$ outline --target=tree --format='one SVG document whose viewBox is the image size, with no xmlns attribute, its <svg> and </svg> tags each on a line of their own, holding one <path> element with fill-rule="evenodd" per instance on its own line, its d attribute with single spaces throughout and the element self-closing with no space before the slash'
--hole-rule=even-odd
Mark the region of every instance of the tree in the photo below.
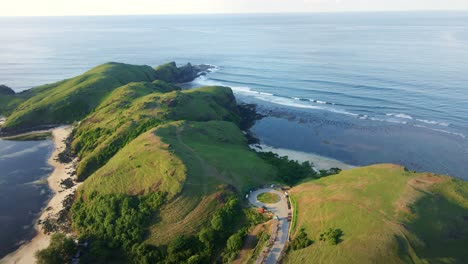
<svg viewBox="0 0 468 264">
<path fill-rule="evenodd" d="M 329 228 L 328 230 L 320 234 L 320 241 L 325 241 L 329 243 L 331 245 L 336 245 L 341 242 L 341 235 L 342 237 L 344 233 L 343 232 L 341 229 Z"/>
<path fill-rule="evenodd" d="M 67 263 L 70 258 L 75 254 L 77 250 L 77 246 L 72 238 L 68 237 L 61 233 L 57 233 L 51 236 L 51 242 L 48 248 L 41 250 L 36 252 L 36 258 L 38 264 L 60 264 Z"/>
<path fill-rule="evenodd" d="M 237 252 L 242 246 L 242 240 L 243 238 L 242 233 L 240 233 L 238 232 L 228 238 L 227 243 L 226 249 L 231 252 Z"/>
<path fill-rule="evenodd" d="M 290 245 L 290 249 L 294 250 L 298 250 L 307 247 L 313 243 L 314 242 L 310 239 L 308 237 L 307 233 L 306 233 L 304 228 L 301 228 L 298 235 L 296 237 L 291 243 Z"/>
</svg>

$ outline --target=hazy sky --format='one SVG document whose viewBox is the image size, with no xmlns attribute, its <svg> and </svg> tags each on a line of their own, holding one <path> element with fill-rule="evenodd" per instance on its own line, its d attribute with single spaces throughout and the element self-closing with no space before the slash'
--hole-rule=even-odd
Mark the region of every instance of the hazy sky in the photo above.
<svg viewBox="0 0 468 264">
<path fill-rule="evenodd" d="M 0 0 L 0 16 L 33 16 L 56 15 L 108 15 L 131 14 L 175 14 L 198 13 L 240 13 L 279 12 L 315 12 L 338 11 L 379 11 L 402 10 L 468 10 L 468 0 Z"/>
</svg>

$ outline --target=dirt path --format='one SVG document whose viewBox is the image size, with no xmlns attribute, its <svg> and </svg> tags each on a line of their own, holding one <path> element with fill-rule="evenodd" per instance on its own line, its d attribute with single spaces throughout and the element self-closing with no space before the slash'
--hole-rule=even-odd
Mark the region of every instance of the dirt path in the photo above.
<svg viewBox="0 0 468 264">
<path fill-rule="evenodd" d="M 274 189 L 267 188 L 263 189 L 257 190 L 251 193 L 249 197 L 249 202 L 254 205 L 258 207 L 264 206 L 270 211 L 274 213 L 278 218 L 278 230 L 276 238 L 274 242 L 273 246 L 271 246 L 266 257 L 262 263 L 261 255 L 256 263 L 276 264 L 279 260 L 287 242 L 289 238 L 289 233 L 290 223 L 287 219 L 288 215 L 292 210 L 288 210 L 287 201 L 283 193 Z M 257 196 L 262 193 L 266 193 L 267 192 L 274 193 L 280 196 L 281 200 L 274 204 L 266 204 L 262 203 L 257 200 Z"/>
<path fill-rule="evenodd" d="M 272 220 L 269 221 L 264 223 L 262 223 L 254 227 L 249 233 L 246 238 L 242 248 L 241 249 L 237 257 L 232 263 L 233 264 L 240 264 L 247 263 L 250 257 L 257 245 L 257 236 L 261 231 L 269 232 L 272 222 Z"/>
</svg>

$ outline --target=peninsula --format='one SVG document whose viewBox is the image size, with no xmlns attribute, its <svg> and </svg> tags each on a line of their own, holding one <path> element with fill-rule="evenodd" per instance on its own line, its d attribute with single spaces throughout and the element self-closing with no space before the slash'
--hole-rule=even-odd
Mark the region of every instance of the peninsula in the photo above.
<svg viewBox="0 0 468 264">
<path fill-rule="evenodd" d="M 76 77 L 17 93 L 7 87 L 0 86 L 0 116 L 6 116 L 0 131 L 2 137 L 31 131 L 53 129 L 56 151 L 51 162 L 56 169 L 48 181 L 55 193 L 49 204 L 53 209 L 49 218 L 42 216 L 38 224 L 40 238 L 47 232 L 46 239 L 37 238 L 17 251 L 4 259 L 2 263 L 31 263 L 31 256 L 36 256 L 38 263 L 62 263 L 73 259 L 83 263 L 254 263 L 277 242 L 269 240 L 275 221 L 290 221 L 283 237 L 290 238 L 280 258 L 287 263 L 304 263 L 308 261 L 328 263 L 373 263 L 385 261 L 393 263 L 462 263 L 468 261 L 468 183 L 452 177 L 409 171 L 400 166 L 388 164 L 357 168 L 314 171 L 309 162 L 294 161 L 270 152 L 257 152 L 249 147 L 247 137 L 249 127 L 257 117 L 253 107 L 239 104 L 230 87 L 212 86 L 183 90 L 176 84 L 188 82 L 210 70 L 210 66 L 177 65 L 169 63 L 154 68 L 111 62 L 96 67 Z M 251 191 L 264 186 L 273 187 L 272 194 L 284 195 L 282 202 L 288 204 L 288 210 L 280 214 L 281 219 L 262 208 L 252 208 L 248 198 Z M 69 186 L 64 193 L 56 185 L 60 178 L 60 184 Z"/>
</svg>

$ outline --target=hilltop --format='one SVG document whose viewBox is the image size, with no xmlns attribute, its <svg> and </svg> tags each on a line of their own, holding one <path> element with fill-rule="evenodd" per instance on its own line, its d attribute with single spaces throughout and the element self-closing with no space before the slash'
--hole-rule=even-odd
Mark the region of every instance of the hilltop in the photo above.
<svg viewBox="0 0 468 264">
<path fill-rule="evenodd" d="M 316 180 L 309 181 L 298 185 L 290 191 L 298 214 L 293 233 L 298 234 L 299 228 L 303 227 L 314 243 L 306 248 L 295 251 L 290 251 L 286 259 L 286 263 L 304 263 L 305 260 L 316 263 L 466 263 L 468 259 L 467 247 L 468 243 L 468 183 L 451 177 L 426 173 L 416 173 L 408 171 L 398 165 L 382 164 L 343 171 L 339 174 Z M 342 229 L 343 234 L 338 245 L 330 245 L 318 239 L 320 234 L 330 228 Z"/>
<path fill-rule="evenodd" d="M 0 132 L 13 134 L 35 129 L 54 126 L 61 124 L 69 124 L 82 119 L 96 108 L 113 90 L 123 85 L 133 82 L 151 82 L 157 80 L 166 80 L 173 83 L 191 81 L 209 68 L 208 66 L 194 67 L 189 64 L 178 68 L 174 62 L 153 68 L 145 65 L 142 66 L 111 62 L 96 67 L 78 76 L 51 84 L 36 87 L 16 94 L 9 88 L 5 86 L 0 89 L 0 115 L 9 116 Z"/>
</svg>

